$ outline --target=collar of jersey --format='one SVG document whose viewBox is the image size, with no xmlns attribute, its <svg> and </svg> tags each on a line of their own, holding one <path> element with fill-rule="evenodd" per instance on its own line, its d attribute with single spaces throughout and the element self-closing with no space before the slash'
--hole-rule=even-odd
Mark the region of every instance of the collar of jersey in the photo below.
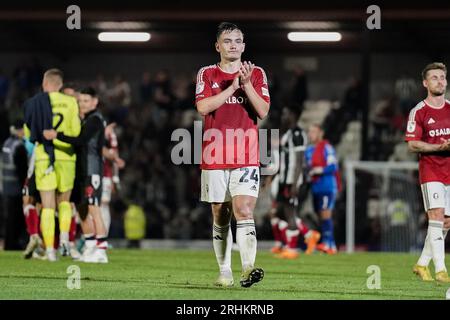
<svg viewBox="0 0 450 320">
<path fill-rule="evenodd" d="M 231 74 L 230 75 L 238 73 L 238 71 L 234 72 L 228 72 L 224 70 L 220 67 L 220 63 L 217 63 L 217 67 L 220 68 L 218 69 L 227 74 Z"/>
</svg>

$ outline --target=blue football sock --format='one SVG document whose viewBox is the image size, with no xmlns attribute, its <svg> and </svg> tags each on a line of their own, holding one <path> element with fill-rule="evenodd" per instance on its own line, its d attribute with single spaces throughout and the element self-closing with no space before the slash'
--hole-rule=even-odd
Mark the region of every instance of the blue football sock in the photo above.
<svg viewBox="0 0 450 320">
<path fill-rule="evenodd" d="M 329 246 L 331 248 L 334 243 L 333 221 L 330 217 L 329 219 L 323 220 L 322 223 L 322 242 Z"/>
</svg>

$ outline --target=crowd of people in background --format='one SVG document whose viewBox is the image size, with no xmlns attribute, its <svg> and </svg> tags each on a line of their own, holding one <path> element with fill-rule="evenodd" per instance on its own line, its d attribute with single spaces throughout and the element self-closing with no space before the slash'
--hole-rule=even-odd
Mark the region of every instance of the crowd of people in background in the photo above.
<svg viewBox="0 0 450 320">
<path fill-rule="evenodd" d="M 116 130 L 118 135 L 121 155 L 128 164 L 121 174 L 121 188 L 112 199 L 110 238 L 125 238 L 124 214 L 131 205 L 137 205 L 144 210 L 146 221 L 146 238 L 206 239 L 210 237 L 211 218 L 208 206 L 199 201 L 200 187 L 200 170 L 197 164 L 177 166 L 172 164 L 171 151 L 176 142 L 171 142 L 171 134 L 175 129 L 185 128 L 193 132 L 193 121 L 202 119 L 194 108 L 195 74 L 173 74 L 166 70 L 162 69 L 153 73 L 144 70 L 140 79 L 131 79 L 125 75 L 119 75 L 108 77 L 98 74 L 90 80 L 78 79 L 76 75 L 66 74 L 66 82 L 72 82 L 78 86 L 89 85 L 95 88 L 99 95 L 100 109 L 108 121 L 117 123 Z M 36 59 L 28 63 L 17 67 L 13 73 L 6 74 L 0 70 L 0 139 L 2 143 L 9 137 L 9 126 L 22 116 L 22 107 L 24 100 L 40 90 L 43 68 Z M 386 136 L 397 138 L 404 128 L 407 113 L 412 106 L 410 101 L 417 101 L 419 86 L 411 79 L 402 76 L 396 83 L 390 96 L 373 106 L 373 115 L 371 122 L 373 130 L 372 143 L 382 144 Z M 283 92 L 280 88 L 279 77 L 268 69 L 268 80 L 272 102 L 269 117 L 262 125 L 269 128 L 278 128 L 282 107 L 288 105 L 303 109 L 305 101 L 309 99 L 307 73 L 299 67 L 293 71 L 289 93 Z M 341 104 L 345 106 L 350 119 L 357 117 L 361 106 L 361 83 L 355 78 L 348 88 L 347 92 L 343 92 Z M 271 239 L 270 218 L 259 219 L 261 238 Z M 324 123 L 324 129 L 328 132 L 333 130 L 333 123 Z"/>
</svg>

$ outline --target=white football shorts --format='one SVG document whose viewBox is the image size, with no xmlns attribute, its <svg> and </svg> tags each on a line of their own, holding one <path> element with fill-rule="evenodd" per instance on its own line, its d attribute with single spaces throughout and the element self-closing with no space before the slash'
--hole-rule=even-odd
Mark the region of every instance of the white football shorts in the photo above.
<svg viewBox="0 0 450 320">
<path fill-rule="evenodd" d="M 258 197 L 259 192 L 260 174 L 259 167 L 254 166 L 231 169 L 205 170 L 202 170 L 201 177 L 201 201 L 212 203 L 213 202 L 223 203 L 231 201 L 234 196 L 243 195 Z"/>
<path fill-rule="evenodd" d="M 101 201 L 104 202 L 108 202 L 108 204 L 111 200 L 112 190 L 112 178 L 108 177 L 103 177 L 102 182 L 102 192 Z"/>
<path fill-rule="evenodd" d="M 450 217 L 450 185 L 446 185 L 440 182 L 430 182 L 422 184 L 421 183 L 421 187 L 424 204 L 425 210 L 427 211 L 430 209 L 441 208 L 445 208 L 445 215 Z"/>
</svg>

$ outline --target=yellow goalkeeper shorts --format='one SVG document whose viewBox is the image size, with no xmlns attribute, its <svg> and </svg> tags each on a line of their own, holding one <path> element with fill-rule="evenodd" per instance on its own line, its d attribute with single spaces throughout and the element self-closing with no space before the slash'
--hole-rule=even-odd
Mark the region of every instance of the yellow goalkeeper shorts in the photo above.
<svg viewBox="0 0 450 320">
<path fill-rule="evenodd" d="M 35 166 L 35 174 L 36 186 L 39 191 L 49 191 L 56 190 L 61 193 L 63 193 L 73 189 L 75 176 L 76 166 L 75 161 L 67 160 L 56 160 L 54 164 L 54 170 L 46 174 L 46 172 L 49 166 L 49 160 L 37 160 Z"/>
</svg>

